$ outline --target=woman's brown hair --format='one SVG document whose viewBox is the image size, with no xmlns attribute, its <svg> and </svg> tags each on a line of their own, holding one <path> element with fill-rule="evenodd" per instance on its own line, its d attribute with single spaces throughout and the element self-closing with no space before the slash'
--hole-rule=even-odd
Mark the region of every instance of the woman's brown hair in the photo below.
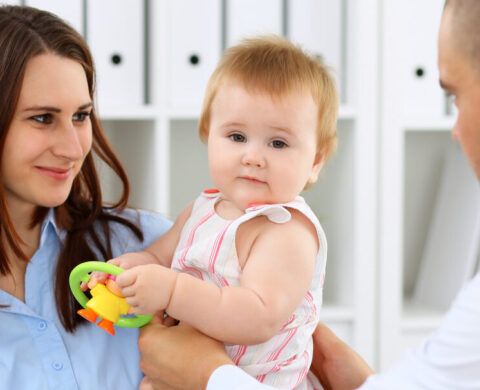
<svg viewBox="0 0 480 390">
<path fill-rule="evenodd" d="M 69 292 L 69 273 L 75 266 L 87 260 L 104 260 L 112 257 L 110 222 L 114 222 L 126 225 L 139 239 L 143 240 L 142 232 L 135 224 L 120 216 L 116 211 L 120 211 L 126 207 L 129 194 L 129 182 L 123 167 L 106 140 L 99 121 L 93 110 L 91 115 L 92 133 L 93 139 L 92 150 L 87 156 L 79 173 L 73 182 L 71 191 L 65 203 L 56 208 L 56 219 L 59 226 L 67 232 L 56 269 L 55 288 L 55 297 L 59 316 L 66 330 L 72 333 L 82 320 L 76 313 L 80 306 Z M 41 54 L 50 53 L 74 60 L 82 66 L 86 75 L 90 97 L 93 101 L 95 86 L 95 74 L 92 57 L 85 40 L 77 32 L 56 16 L 48 12 L 28 7 L 14 6 L 0 6 L 0 163 L 2 158 L 5 141 L 18 101 L 26 66 L 30 59 Z M 3 238 L 0 242 L 0 275 L 8 275 L 11 271 L 11 260 L 7 256 L 8 251 L 25 262 L 30 261 L 21 248 L 22 239 L 15 230 L 7 208 L 4 186 L 0 183 L 0 227 Z M 106 163 L 120 179 L 123 185 L 123 192 L 118 202 L 108 207 L 103 206 L 100 184 L 94 161 L 93 152 Z M 42 222 L 49 209 L 39 206 L 32 217 L 32 227 Z"/>
</svg>

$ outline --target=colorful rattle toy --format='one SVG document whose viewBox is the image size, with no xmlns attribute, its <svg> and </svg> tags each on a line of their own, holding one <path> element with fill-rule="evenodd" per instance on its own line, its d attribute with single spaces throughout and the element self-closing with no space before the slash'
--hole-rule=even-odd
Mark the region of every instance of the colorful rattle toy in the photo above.
<svg viewBox="0 0 480 390">
<path fill-rule="evenodd" d="M 112 335 L 116 334 L 112 325 L 131 328 L 145 326 L 154 316 L 139 315 L 131 317 L 120 317 L 129 313 L 130 308 L 115 282 L 116 276 L 123 272 L 123 269 L 114 265 L 102 262 L 94 261 L 88 261 L 80 264 L 73 269 L 70 275 L 69 280 L 70 287 L 75 298 L 82 305 L 84 309 L 79 310 L 77 313 L 92 323 L 96 323 L 97 318 L 102 319 L 97 325 Z M 81 288 L 81 282 L 88 283 L 90 280 L 90 273 L 93 271 L 99 271 L 109 274 L 105 284 L 101 283 L 97 283 L 90 291 L 92 298 L 88 299 Z"/>
</svg>

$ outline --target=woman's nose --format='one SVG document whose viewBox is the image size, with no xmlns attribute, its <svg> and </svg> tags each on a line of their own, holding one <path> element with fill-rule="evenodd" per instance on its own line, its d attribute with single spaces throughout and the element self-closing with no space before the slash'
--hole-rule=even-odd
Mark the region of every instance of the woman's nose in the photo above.
<svg viewBox="0 0 480 390">
<path fill-rule="evenodd" d="M 69 123 L 63 124 L 61 126 L 55 134 L 55 139 L 54 143 L 53 152 L 56 156 L 71 160 L 78 160 L 83 158 L 84 153 L 79 133 L 80 130 L 75 127 L 73 123 Z"/>
</svg>

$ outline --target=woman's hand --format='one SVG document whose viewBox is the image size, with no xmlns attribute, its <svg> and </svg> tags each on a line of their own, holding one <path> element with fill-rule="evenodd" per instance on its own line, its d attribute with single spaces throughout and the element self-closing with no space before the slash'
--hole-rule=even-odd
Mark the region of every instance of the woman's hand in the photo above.
<svg viewBox="0 0 480 390">
<path fill-rule="evenodd" d="M 177 326 L 167 327 L 157 321 L 153 321 L 141 329 L 138 343 L 141 354 L 140 367 L 147 377 L 142 383 L 139 390 L 173 390 L 177 389 L 188 390 L 205 389 L 211 375 L 216 368 L 226 364 L 233 364 L 226 353 L 223 343 L 204 335 L 188 325 L 181 323 Z"/>
<path fill-rule="evenodd" d="M 341 340 L 326 326 L 322 323 L 319 323 L 313 335 L 313 346 L 314 344 L 313 358 L 311 370 L 322 384 L 325 390 L 345 390 L 356 389 L 364 383 L 368 376 L 374 374 L 373 370 L 369 366 L 357 353 Z"/>
</svg>

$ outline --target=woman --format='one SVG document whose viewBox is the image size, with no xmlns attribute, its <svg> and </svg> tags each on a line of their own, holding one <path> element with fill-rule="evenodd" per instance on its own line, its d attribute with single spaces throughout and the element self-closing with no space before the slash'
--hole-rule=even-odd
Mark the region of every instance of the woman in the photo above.
<svg viewBox="0 0 480 390">
<path fill-rule="evenodd" d="M 137 330 L 119 328 L 115 338 L 79 317 L 75 312 L 80 308 L 69 291 L 68 280 L 70 272 L 77 264 L 89 260 L 102 260 L 141 249 L 167 230 L 170 224 L 167 220 L 149 213 L 126 210 L 129 188 L 126 174 L 105 138 L 94 110 L 94 70 L 91 55 L 82 37 L 62 21 L 50 13 L 26 7 L 2 6 L 0 10 L 0 211 L 1 215 L 0 268 L 0 388 L 36 389 L 61 388 L 75 389 L 96 388 L 135 389 L 143 378 L 138 363 Z M 118 203 L 104 207 L 94 160 L 94 153 L 118 175 L 124 186 Z"/>
</svg>

